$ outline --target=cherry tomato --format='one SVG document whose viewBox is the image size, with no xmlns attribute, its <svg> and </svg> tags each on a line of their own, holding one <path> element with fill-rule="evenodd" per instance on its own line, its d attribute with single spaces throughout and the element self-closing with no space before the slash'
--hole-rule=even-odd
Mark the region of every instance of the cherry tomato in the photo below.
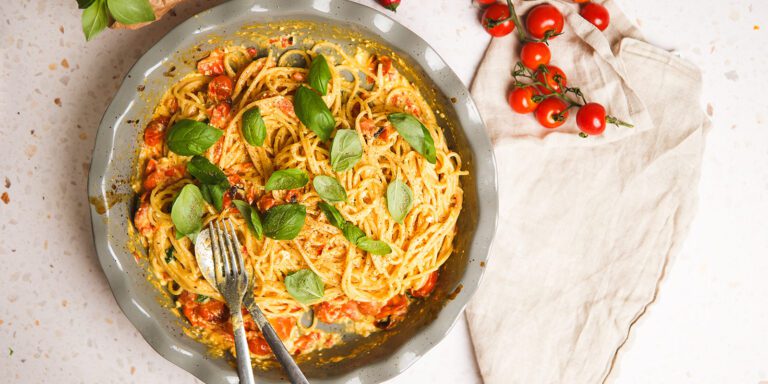
<svg viewBox="0 0 768 384">
<path fill-rule="evenodd" d="M 551 97 L 542 101 L 536 109 L 535 111 L 535 115 L 539 123 L 545 128 L 554 129 L 564 124 L 568 117 L 568 105 L 560 99 L 556 97 Z"/>
<path fill-rule="evenodd" d="M 564 20 L 563 16 L 555 6 L 548 4 L 542 4 L 533 8 L 528 14 L 526 18 L 526 27 L 531 35 L 532 36 L 537 39 L 543 39 L 549 31 L 550 38 L 554 38 L 554 35 L 562 33 L 564 25 Z"/>
<path fill-rule="evenodd" d="M 226 128 L 226 126 L 230 119 L 230 115 L 231 109 L 230 104 L 226 102 L 220 102 L 215 106 L 208 111 L 210 118 L 209 124 L 215 127 L 222 129 Z"/>
<path fill-rule="evenodd" d="M 224 50 L 218 49 L 211 52 L 208 57 L 201 59 L 197 64 L 198 72 L 206 76 L 213 76 L 220 75 L 224 74 L 225 70 L 224 65 Z"/>
<path fill-rule="evenodd" d="M 397 7 L 401 4 L 401 0 L 379 0 L 379 3 L 386 8 L 392 11 L 396 11 Z"/>
<path fill-rule="evenodd" d="M 225 75 L 220 75 L 211 80 L 208 85 L 208 95 L 212 100 L 216 102 L 223 101 L 229 99 L 232 94 L 233 86 L 234 86 L 233 81 L 231 78 Z"/>
<path fill-rule="evenodd" d="M 497 3 L 490 6 L 483 12 L 482 19 L 482 25 L 489 34 L 495 37 L 499 37 L 504 36 L 510 33 L 514 30 L 515 26 L 512 20 L 509 19 L 510 15 L 509 9 L 507 5 L 499 3 Z"/>
<path fill-rule="evenodd" d="M 508 97 L 508 101 L 513 110 L 518 113 L 523 114 L 530 113 L 537 109 L 538 104 L 532 99 L 536 94 L 534 87 L 529 86 L 517 88 L 510 92 Z"/>
<path fill-rule="evenodd" d="M 521 60 L 526 67 L 534 70 L 538 69 L 540 65 L 545 65 L 549 64 L 551 57 L 551 53 L 549 47 L 544 42 L 529 42 L 524 45 L 521 51 Z"/>
<path fill-rule="evenodd" d="M 254 354 L 254 355 L 263 356 L 269 355 L 271 353 L 271 349 L 265 339 L 260 335 L 247 339 L 250 352 Z"/>
<path fill-rule="evenodd" d="M 581 131 L 589 135 L 599 135 L 603 133 L 606 127 L 606 110 L 601 104 L 595 103 L 587 103 L 579 109 L 576 118 L 577 125 Z"/>
<path fill-rule="evenodd" d="M 607 9 L 603 6 L 599 4 L 595 3 L 589 3 L 584 5 L 579 14 L 585 19 L 597 27 L 600 31 L 604 31 L 609 25 L 610 21 L 610 15 Z"/>
<path fill-rule="evenodd" d="M 579 3 L 586 3 L 592 0 L 573 0 L 573 2 L 578 4 Z"/>
<path fill-rule="evenodd" d="M 496 0 L 474 0 L 474 3 L 479 6 L 483 7 L 494 4 L 498 1 Z"/>
<path fill-rule="evenodd" d="M 567 78 L 564 72 L 559 67 L 551 65 L 547 65 L 546 68 L 547 69 L 546 73 L 542 71 L 537 71 L 536 80 L 547 85 L 555 92 L 562 92 L 567 85 Z M 541 94 L 549 94 L 553 93 L 549 88 L 539 86 L 538 89 Z"/>
</svg>

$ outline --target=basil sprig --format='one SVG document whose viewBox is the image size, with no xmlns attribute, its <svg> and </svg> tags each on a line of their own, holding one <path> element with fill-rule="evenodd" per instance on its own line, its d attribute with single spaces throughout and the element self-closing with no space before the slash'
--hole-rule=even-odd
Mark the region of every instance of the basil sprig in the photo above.
<svg viewBox="0 0 768 384">
<path fill-rule="evenodd" d="M 411 147 L 425 158 L 432 164 L 436 164 L 436 152 L 433 138 L 424 125 L 412 115 L 407 113 L 395 113 L 388 115 L 388 119 L 398 132 Z"/>
<path fill-rule="evenodd" d="M 292 240 L 299 234 L 305 222 L 306 212 L 306 207 L 300 204 L 282 204 L 274 207 L 268 210 L 264 216 L 263 225 L 264 234 L 268 237 L 277 240 Z"/>
<path fill-rule="evenodd" d="M 108 26 L 111 18 L 127 25 L 135 24 L 144 22 L 155 21 L 155 16 L 154 11 L 148 0 L 77 0 L 78 8 L 84 9 L 81 22 L 83 31 L 87 41 L 89 41 Z"/>
<path fill-rule="evenodd" d="M 223 197 L 225 192 L 231 187 L 227 177 L 221 169 L 202 156 L 196 155 L 186 165 L 187 172 L 201 182 L 200 190 L 204 200 L 213 205 L 220 212 L 223 208 Z"/>
<path fill-rule="evenodd" d="M 109 22 L 109 13 L 106 1 L 103 0 L 90 1 L 82 14 L 81 20 L 83 32 L 86 38 L 86 41 L 89 41 L 108 26 Z M 78 3 L 82 6 L 86 4 L 86 2 Z"/>
<path fill-rule="evenodd" d="M 329 82 L 331 79 L 331 72 L 327 60 L 322 54 L 318 54 L 318 56 L 314 58 L 310 66 L 308 78 L 309 78 L 309 85 L 316 90 L 322 95 L 326 95 Z"/>
<path fill-rule="evenodd" d="M 153 9 L 148 0 L 107 0 L 108 8 L 113 18 L 119 22 L 127 25 L 153 21 L 155 20 L 155 15 Z"/>
<path fill-rule="evenodd" d="M 243 113 L 242 118 L 241 127 L 244 139 L 252 146 L 261 146 L 264 142 L 266 138 L 266 126 L 258 107 L 254 107 Z"/>
<path fill-rule="evenodd" d="M 246 202 L 241 200 L 234 200 L 233 203 L 241 214 L 246 222 L 248 228 L 254 235 L 257 239 L 262 240 L 264 232 L 260 218 L 258 214 L 258 211 Z"/>
<path fill-rule="evenodd" d="M 193 120 L 181 120 L 174 124 L 168 132 L 166 139 L 166 143 L 171 151 L 179 155 L 185 156 L 200 155 L 217 142 L 219 138 L 223 135 L 223 131 L 205 123 Z"/>
<path fill-rule="evenodd" d="M 313 180 L 313 185 L 319 196 L 324 200 L 331 203 L 345 202 L 347 198 L 346 192 L 344 188 L 336 178 L 330 176 L 318 175 Z"/>
<path fill-rule="evenodd" d="M 286 275 L 285 282 L 286 289 L 291 296 L 301 303 L 306 305 L 313 304 L 320 301 L 323 297 L 324 293 L 324 284 L 321 278 L 310 269 L 303 269 Z"/>
<path fill-rule="evenodd" d="M 171 218 L 176 230 L 177 239 L 186 235 L 196 235 L 202 228 L 202 217 L 204 213 L 204 202 L 203 197 L 198 187 L 193 184 L 188 184 L 184 186 L 172 205 L 171 214 Z"/>
<path fill-rule="evenodd" d="M 390 183 L 387 188 L 387 207 L 391 217 L 397 222 L 401 223 L 410 210 L 413 202 L 413 196 L 412 192 L 405 182 L 398 179 Z"/>
<path fill-rule="evenodd" d="M 323 141 L 328 140 L 335 126 L 335 120 L 331 112 L 319 94 L 309 88 L 301 85 L 297 90 L 294 97 L 294 111 L 299 119 L 305 126 L 311 130 Z"/>
<path fill-rule="evenodd" d="M 331 148 L 330 158 L 332 169 L 336 172 L 342 172 L 352 168 L 362 158 L 363 148 L 356 131 L 349 129 L 341 129 L 336 132 Z"/>
<path fill-rule="evenodd" d="M 340 229 L 347 240 L 358 248 L 375 255 L 385 255 L 391 253 L 392 251 L 389 245 L 382 241 L 373 239 L 369 237 L 358 227 L 351 222 L 344 219 L 340 212 L 333 206 L 325 202 L 320 202 L 319 206 L 321 210 L 332 225 Z"/>
<path fill-rule="evenodd" d="M 304 187 L 309 182 L 309 178 L 305 171 L 297 169 L 287 169 L 283 170 L 279 170 L 272 173 L 265 186 L 266 191 L 281 190 L 289 190 Z"/>
</svg>

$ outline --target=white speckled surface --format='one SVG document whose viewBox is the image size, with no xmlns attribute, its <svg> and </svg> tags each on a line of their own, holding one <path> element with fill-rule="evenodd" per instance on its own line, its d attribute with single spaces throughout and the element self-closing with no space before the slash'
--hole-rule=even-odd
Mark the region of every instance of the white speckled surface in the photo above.
<svg viewBox="0 0 768 384">
<path fill-rule="evenodd" d="M 137 32 L 109 31 L 86 45 L 79 28 L 79 14 L 74 1 L 18 1 L 0 2 L 0 115 L 6 119 L 0 130 L 0 194 L 8 193 L 9 203 L 0 202 L 0 367 L 4 381 L 26 383 L 56 382 L 69 383 L 198 382 L 190 375 L 164 360 L 151 349 L 118 309 L 99 267 L 92 246 L 85 183 L 96 127 L 119 83 L 134 61 L 169 29 L 193 13 L 221 2 L 197 0 L 185 5 L 159 23 Z M 726 382 L 757 383 L 768 378 L 768 307 L 764 298 L 768 288 L 768 156 L 768 105 L 759 86 L 767 85 L 768 3 L 760 0 L 650 0 L 642 1 L 618 0 L 628 14 L 639 22 L 651 40 L 682 55 L 702 67 L 705 81 L 703 103 L 710 105 L 715 129 L 709 134 L 700 189 L 700 211 L 683 252 L 669 268 L 657 301 L 635 326 L 629 341 L 622 350 L 612 381 L 622 383 L 719 383 Z M 426 1 L 405 0 L 395 17 L 432 44 L 467 84 L 471 80 L 488 38 L 476 22 L 477 14 L 468 1 L 440 0 Z M 461 322 L 446 339 L 395 382 L 479 382 L 465 323 Z M 359 1 L 372 6 L 374 0 Z"/>
</svg>

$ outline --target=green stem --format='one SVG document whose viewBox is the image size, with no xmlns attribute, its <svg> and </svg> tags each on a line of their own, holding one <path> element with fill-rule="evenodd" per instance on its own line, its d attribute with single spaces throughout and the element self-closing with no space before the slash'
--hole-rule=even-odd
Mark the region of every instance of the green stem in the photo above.
<svg viewBox="0 0 768 384">
<path fill-rule="evenodd" d="M 509 9 L 511 19 L 516 27 L 521 43 L 525 42 L 528 38 L 527 33 L 520 20 L 517 14 L 514 6 L 511 0 L 507 0 L 507 4 Z"/>
</svg>

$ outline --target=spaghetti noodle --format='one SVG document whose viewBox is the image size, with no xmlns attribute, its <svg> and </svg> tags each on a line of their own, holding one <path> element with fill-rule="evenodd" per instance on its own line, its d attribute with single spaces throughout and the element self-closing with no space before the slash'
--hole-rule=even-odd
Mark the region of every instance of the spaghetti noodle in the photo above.
<svg viewBox="0 0 768 384">
<path fill-rule="evenodd" d="M 234 351 L 227 309 L 217 291 L 204 279 L 195 261 L 193 240 L 177 233 L 170 210 L 183 187 L 200 183 L 186 171 L 190 158 L 170 151 L 166 139 L 173 126 L 184 119 L 203 122 L 224 132 L 202 155 L 225 173 L 229 186 L 223 194 L 221 212 L 212 204 L 205 204 L 202 222 L 228 217 L 238 229 L 246 265 L 254 284 L 255 302 L 260 306 L 290 351 L 299 355 L 340 343 L 340 335 L 317 329 L 317 321 L 345 324 L 348 330 L 362 335 L 391 326 L 406 314 L 409 302 L 429 295 L 436 283 L 439 268 L 450 255 L 463 195 L 459 179 L 462 174 L 460 156 L 449 149 L 433 112 L 414 85 L 398 73 L 389 57 L 374 55 L 359 47 L 352 56 L 333 43 L 321 42 L 308 49 L 290 49 L 280 54 L 275 46 L 258 49 L 232 46 L 216 49 L 198 63 L 198 71 L 185 76 L 164 94 L 145 130 L 140 162 L 143 166 L 141 182 L 134 187 L 142 199 L 133 221 L 147 250 L 151 271 L 175 298 L 178 307 L 191 324 L 190 332 L 212 347 L 213 352 Z M 323 99 L 335 122 L 335 130 L 354 130 L 364 150 L 359 160 L 348 170 L 335 172 L 331 164 L 331 144 L 306 127 L 297 116 L 293 99 L 298 88 L 308 83 L 309 64 L 321 54 L 329 60 L 330 78 Z M 344 219 L 358 227 L 366 236 L 387 243 L 390 253 L 376 255 L 355 246 L 319 209 L 322 200 L 311 184 L 289 190 L 265 190 L 265 185 L 275 170 L 300 169 L 312 179 L 322 174 L 336 178 L 346 192 L 346 201 L 335 205 Z M 248 223 L 232 201 L 240 199 L 262 214 L 275 206 L 288 203 L 301 204 L 306 208 L 306 220 L 298 235 L 290 241 L 261 237 L 247 230 Z M 435 161 L 433 165 L 411 146 L 387 118 L 394 113 L 406 113 L 418 119 L 434 141 Z M 308 304 L 298 300 L 286 290 L 286 276 L 301 269 L 311 270 L 325 285 L 320 299 Z M 387 186 L 395 180 L 402 180 L 412 193 L 412 205 L 401 223 L 393 219 L 387 207 Z M 251 145 L 244 139 L 243 114 L 257 107 L 267 130 L 262 146 Z M 270 356 L 270 351 L 250 316 L 246 315 L 247 338 L 255 358 Z M 302 324 L 301 317 L 310 310 L 315 314 L 311 325 Z"/>
</svg>

